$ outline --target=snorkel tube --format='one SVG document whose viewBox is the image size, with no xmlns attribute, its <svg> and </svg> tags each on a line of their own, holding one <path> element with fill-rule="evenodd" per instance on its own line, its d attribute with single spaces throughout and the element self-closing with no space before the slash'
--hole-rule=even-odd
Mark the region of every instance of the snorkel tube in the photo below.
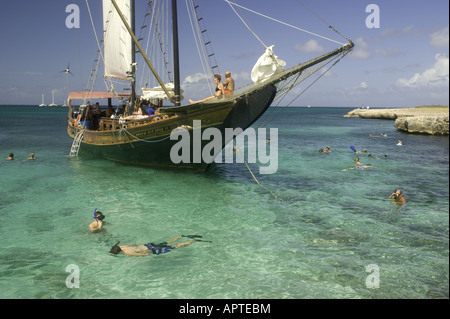
<svg viewBox="0 0 450 319">
<path fill-rule="evenodd" d="M 111 248 L 110 253 L 115 254 L 116 254 L 120 253 L 121 249 L 118 245 L 120 242 L 120 241 L 118 242 Z"/>
<path fill-rule="evenodd" d="M 98 220 L 96 216 L 97 207 L 96 209 L 95 207 L 94 214 L 94 218 L 98 223 Z"/>
</svg>

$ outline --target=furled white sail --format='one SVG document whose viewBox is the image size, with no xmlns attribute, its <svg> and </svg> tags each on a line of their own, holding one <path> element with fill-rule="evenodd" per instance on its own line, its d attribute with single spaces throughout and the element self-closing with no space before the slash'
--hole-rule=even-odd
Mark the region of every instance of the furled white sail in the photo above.
<svg viewBox="0 0 450 319">
<path fill-rule="evenodd" d="M 132 59 L 131 55 L 132 49 L 131 50 L 132 42 L 131 37 L 111 1 L 112 0 L 103 0 L 103 12 L 104 44 L 104 51 L 105 77 L 115 78 L 129 80 L 127 77 L 127 72 L 131 71 L 131 67 Z M 130 0 L 116 0 L 117 4 L 128 23 L 130 23 L 131 9 L 130 4 Z"/>
<path fill-rule="evenodd" d="M 285 66 L 286 66 L 286 62 L 282 60 L 278 59 L 278 57 L 274 55 L 273 50 L 274 45 L 266 48 L 266 52 L 259 58 L 257 62 L 253 68 L 251 73 L 251 77 L 253 82 L 262 82 L 274 75 L 283 71 Z"/>
<path fill-rule="evenodd" d="M 155 99 L 158 100 L 170 100 L 170 99 L 164 91 L 162 87 L 160 85 L 159 87 L 151 88 L 142 88 L 142 99 L 146 99 L 151 101 Z M 168 83 L 164 85 L 172 96 L 175 95 L 174 90 L 174 84 L 172 83 Z M 180 100 L 182 100 L 185 98 L 181 95 Z M 180 90 L 180 94 L 181 94 L 185 91 L 181 90 Z"/>
</svg>

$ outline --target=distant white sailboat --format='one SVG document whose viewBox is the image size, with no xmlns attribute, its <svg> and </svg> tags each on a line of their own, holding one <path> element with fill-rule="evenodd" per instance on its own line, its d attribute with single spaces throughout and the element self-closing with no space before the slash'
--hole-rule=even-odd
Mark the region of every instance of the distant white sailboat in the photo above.
<svg viewBox="0 0 450 319">
<path fill-rule="evenodd" d="M 52 103 L 47 106 L 53 107 L 58 106 L 58 105 L 54 103 L 54 90 L 52 90 Z"/>
<path fill-rule="evenodd" d="M 44 102 L 44 94 L 42 94 L 42 102 L 39 106 L 39 107 L 43 107 L 47 106 Z"/>
</svg>

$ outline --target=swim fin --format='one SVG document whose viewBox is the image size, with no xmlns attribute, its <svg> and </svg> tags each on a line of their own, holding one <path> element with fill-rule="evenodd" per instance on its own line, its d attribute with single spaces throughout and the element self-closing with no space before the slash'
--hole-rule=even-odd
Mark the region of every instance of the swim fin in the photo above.
<svg viewBox="0 0 450 319">
<path fill-rule="evenodd" d="M 195 239 L 194 240 L 198 242 L 203 242 L 212 243 L 212 241 L 203 240 Z"/>
<path fill-rule="evenodd" d="M 191 239 L 202 238 L 204 237 L 200 235 L 181 235 L 182 237 L 186 237 Z"/>
</svg>

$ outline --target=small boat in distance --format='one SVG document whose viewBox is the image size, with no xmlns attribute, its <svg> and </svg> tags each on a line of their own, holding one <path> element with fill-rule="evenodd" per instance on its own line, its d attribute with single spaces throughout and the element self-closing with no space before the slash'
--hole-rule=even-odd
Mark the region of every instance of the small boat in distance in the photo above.
<svg viewBox="0 0 450 319">
<path fill-rule="evenodd" d="M 44 101 L 44 94 L 42 94 L 42 102 L 39 106 L 39 107 L 43 107 L 47 106 Z"/>
<path fill-rule="evenodd" d="M 52 90 L 52 103 L 47 106 L 52 107 L 54 107 L 58 106 L 58 105 L 54 103 L 54 90 Z"/>
</svg>

